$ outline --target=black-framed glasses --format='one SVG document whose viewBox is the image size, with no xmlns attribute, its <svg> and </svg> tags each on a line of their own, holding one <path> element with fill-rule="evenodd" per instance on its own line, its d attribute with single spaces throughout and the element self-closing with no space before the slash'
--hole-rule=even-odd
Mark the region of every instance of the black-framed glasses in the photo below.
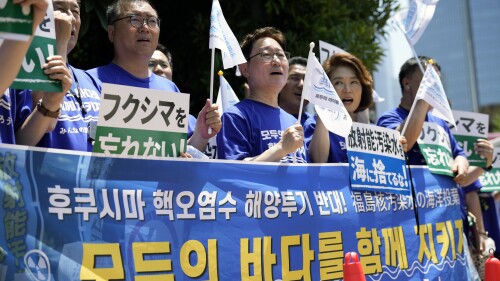
<svg viewBox="0 0 500 281">
<path fill-rule="evenodd" d="M 138 15 L 129 15 L 124 17 L 113 20 L 111 23 L 112 24 L 120 20 L 127 19 L 129 19 L 129 22 L 133 27 L 138 28 L 142 27 L 146 23 L 150 28 L 155 29 L 159 29 L 161 20 L 159 18 L 152 16 L 150 16 L 146 18 L 144 18 Z"/>
<path fill-rule="evenodd" d="M 289 59 L 290 57 L 290 53 L 285 51 L 271 52 L 267 51 L 263 51 L 249 57 L 248 60 L 260 55 L 261 59 L 265 62 L 270 62 L 274 59 L 275 55 L 280 61 L 284 61 Z"/>
</svg>

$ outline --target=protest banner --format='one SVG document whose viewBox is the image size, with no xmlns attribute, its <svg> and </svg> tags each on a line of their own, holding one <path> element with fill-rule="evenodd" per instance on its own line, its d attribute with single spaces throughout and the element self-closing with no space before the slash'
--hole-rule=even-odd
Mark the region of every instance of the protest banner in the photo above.
<svg viewBox="0 0 500 281">
<path fill-rule="evenodd" d="M 453 157 L 451 149 L 450 139 L 448 133 L 441 127 L 438 124 L 429 122 L 424 122 L 420 135 L 417 142 L 429 168 L 429 170 L 433 173 L 451 176 L 453 177 L 453 173 L 451 169 L 453 161 Z"/>
<path fill-rule="evenodd" d="M 463 111 L 453 110 L 453 115 L 456 123 L 455 124 L 456 130 L 451 130 L 458 144 L 463 148 L 470 165 L 472 166 L 485 167 L 486 165 L 486 159 L 475 153 L 474 146 L 478 139 L 488 139 L 489 116 L 485 114 Z"/>
<path fill-rule="evenodd" d="M 103 83 L 102 88 L 100 112 L 94 147 L 94 152 L 103 153 L 107 155 L 111 154 L 147 157 L 177 157 L 179 153 L 186 151 L 187 126 L 189 111 L 189 94 L 171 93 L 159 90 L 133 87 Z"/>
<path fill-rule="evenodd" d="M 319 40 L 320 60 L 318 61 L 322 64 L 331 56 L 337 53 L 345 53 L 346 51 L 334 45 L 321 40 Z"/>
<path fill-rule="evenodd" d="M 259 164 L 236 161 L 203 161 L 188 159 L 134 159 L 98 156 L 87 153 L 6 145 L 0 145 L 0 152 L 0 218 L 3 225 L 0 235 L 0 280 L 247 280 L 333 280 L 342 278 L 343 257 L 346 252 L 358 251 L 367 280 L 466 280 L 464 252 L 468 250 L 463 239 L 463 223 L 460 213 L 460 188 L 448 177 L 429 173 L 425 167 L 412 167 L 412 173 L 416 191 L 415 201 L 420 217 L 420 225 L 416 226 L 410 196 L 382 192 L 354 191 L 349 187 L 347 164 L 308 165 L 304 164 Z"/>
<path fill-rule="evenodd" d="M 62 85 L 60 80 L 55 80 L 51 79 L 44 73 L 44 69 L 42 67 L 46 62 L 47 57 L 56 55 L 56 37 L 53 6 L 52 5 L 52 1 L 49 2 L 45 18 L 35 31 L 35 35 L 23 61 L 22 66 L 16 78 L 10 87 L 16 89 L 29 89 L 37 91 L 58 92 L 62 92 Z"/>
<path fill-rule="evenodd" d="M 400 135 L 398 131 L 367 124 L 354 122 L 347 140 L 347 149 L 349 165 L 350 166 L 349 173 L 352 190 L 365 190 L 389 192 L 410 195 L 409 175 L 406 164 L 403 148 L 399 141 Z"/>
<path fill-rule="evenodd" d="M 12 0 L 0 0 L 0 38 L 12 40 L 25 41 L 29 40 L 30 36 L 32 35 L 33 29 L 33 10 L 29 7 L 24 8 L 18 4 L 14 4 Z"/>
<path fill-rule="evenodd" d="M 500 149 L 499 147 L 495 147 L 493 157 L 492 167 L 494 167 L 489 171 L 484 171 L 480 178 L 479 178 L 482 185 L 481 191 L 484 192 L 500 191 Z"/>
</svg>

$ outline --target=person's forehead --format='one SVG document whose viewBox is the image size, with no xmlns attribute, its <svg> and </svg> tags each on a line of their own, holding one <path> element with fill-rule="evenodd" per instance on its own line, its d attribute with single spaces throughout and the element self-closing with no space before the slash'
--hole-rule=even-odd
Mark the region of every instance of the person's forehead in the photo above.
<svg viewBox="0 0 500 281">
<path fill-rule="evenodd" d="M 135 14 L 153 16 L 157 16 L 157 13 L 148 3 L 144 2 L 129 2 L 127 3 L 123 3 L 121 7 L 121 10 L 122 14 Z"/>
<path fill-rule="evenodd" d="M 333 79 L 348 76 L 350 79 L 351 77 L 355 78 L 357 77 L 356 74 L 355 70 L 351 67 L 343 65 L 339 66 L 333 71 L 333 72 L 331 76 Z"/>
<path fill-rule="evenodd" d="M 290 65 L 289 70 L 289 74 L 296 74 L 294 73 L 301 74 L 305 74 L 306 70 L 306 67 L 300 64 L 292 64 L 294 65 Z"/>
<path fill-rule="evenodd" d="M 269 37 L 265 37 L 259 39 L 254 42 L 253 47 L 254 50 L 270 49 L 271 50 L 281 50 L 282 52 L 282 48 L 281 45 L 274 39 Z"/>
<path fill-rule="evenodd" d="M 64 5 L 79 6 L 77 0 L 54 0 L 52 1 L 53 5 Z"/>
<path fill-rule="evenodd" d="M 153 52 L 152 58 L 166 62 L 168 62 L 168 60 L 164 53 L 160 51 L 156 50 L 155 50 L 154 54 Z"/>
</svg>

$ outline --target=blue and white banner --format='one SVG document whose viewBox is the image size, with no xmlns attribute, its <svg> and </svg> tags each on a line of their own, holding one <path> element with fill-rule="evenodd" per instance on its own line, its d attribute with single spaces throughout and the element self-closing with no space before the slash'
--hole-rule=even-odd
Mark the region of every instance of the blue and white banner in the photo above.
<svg viewBox="0 0 500 281">
<path fill-rule="evenodd" d="M 351 190 L 346 164 L 309 165 L 295 164 L 253 164 L 231 161 L 200 161 L 188 159 L 164 160 L 109 158 L 56 150 L 33 150 L 18 146 L 2 145 L 0 149 L 0 220 L 0 280 L 198 280 L 332 280 L 341 279 L 345 252 L 357 251 L 368 280 L 466 280 L 462 218 L 460 214 L 460 191 L 449 177 L 430 174 L 425 167 L 412 168 L 420 222 L 416 227 L 411 197 L 403 195 Z"/>
</svg>

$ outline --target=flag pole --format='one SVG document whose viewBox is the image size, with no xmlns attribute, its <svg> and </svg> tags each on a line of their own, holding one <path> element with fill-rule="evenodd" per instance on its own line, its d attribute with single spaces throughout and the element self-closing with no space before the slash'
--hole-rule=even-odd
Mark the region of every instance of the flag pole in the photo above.
<svg viewBox="0 0 500 281">
<path fill-rule="evenodd" d="M 213 99 L 214 75 L 214 68 L 215 52 L 215 48 L 212 48 L 211 61 L 210 81 L 210 103 L 213 103 Z M 212 134 L 212 130 L 209 126 L 208 130 L 208 134 Z"/>
<path fill-rule="evenodd" d="M 303 110 L 303 104 L 305 97 L 303 92 L 305 87 L 304 86 L 302 92 L 301 97 L 301 101 L 299 111 L 298 118 L 298 122 L 301 123 L 301 118 Z M 310 51 L 311 53 L 314 47 L 315 47 L 315 43 L 313 42 L 312 41 L 309 45 L 310 47 Z M 304 85 L 305 83 L 307 81 L 304 81 Z"/>
<path fill-rule="evenodd" d="M 301 96 L 301 101 L 299 109 L 298 118 L 298 124 L 301 124 L 301 119 L 303 110 L 304 98 L 305 100 L 304 93 L 304 87 L 303 88 Z M 310 46 L 310 51 L 311 53 L 313 49 L 315 45 L 315 43 L 314 42 L 311 42 L 309 46 Z M 293 163 L 297 163 L 297 157 L 295 152 L 293 155 Z M 307 154 L 307 150 L 304 143 L 303 145 L 305 153 Z M 304 82 L 305 84 L 305 81 Z"/>
</svg>

